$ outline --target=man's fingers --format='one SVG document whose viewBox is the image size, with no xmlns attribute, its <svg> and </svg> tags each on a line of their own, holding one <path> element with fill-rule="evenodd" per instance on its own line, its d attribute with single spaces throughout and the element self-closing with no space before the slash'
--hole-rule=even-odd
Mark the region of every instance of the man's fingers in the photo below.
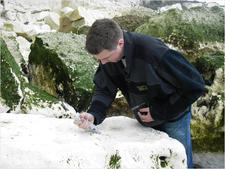
<svg viewBox="0 0 225 169">
<path fill-rule="evenodd" d="M 90 126 L 90 122 L 86 120 L 85 120 L 78 125 L 80 128 L 86 129 Z"/>
<path fill-rule="evenodd" d="M 146 122 L 150 122 L 154 120 L 151 118 L 150 112 L 146 112 L 148 113 L 146 115 L 142 115 L 141 112 L 138 112 L 139 118 L 140 116 L 141 121 Z"/>
</svg>

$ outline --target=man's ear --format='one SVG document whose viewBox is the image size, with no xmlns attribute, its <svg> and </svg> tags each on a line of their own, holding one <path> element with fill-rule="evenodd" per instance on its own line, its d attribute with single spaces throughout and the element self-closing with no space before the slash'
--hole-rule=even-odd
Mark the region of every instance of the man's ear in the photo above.
<svg viewBox="0 0 225 169">
<path fill-rule="evenodd" d="M 121 49 L 124 45 L 124 39 L 122 38 L 118 40 L 118 45 Z"/>
</svg>

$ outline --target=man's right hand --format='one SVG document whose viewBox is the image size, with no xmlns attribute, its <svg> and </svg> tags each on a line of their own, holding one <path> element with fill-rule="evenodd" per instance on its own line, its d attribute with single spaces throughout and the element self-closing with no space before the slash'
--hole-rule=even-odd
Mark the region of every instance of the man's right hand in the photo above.
<svg viewBox="0 0 225 169">
<path fill-rule="evenodd" d="M 90 125 L 94 123 L 94 116 L 92 114 L 85 112 L 81 112 L 79 118 L 80 116 L 80 124 L 79 122 L 78 127 L 85 129 L 87 129 L 91 126 Z"/>
</svg>

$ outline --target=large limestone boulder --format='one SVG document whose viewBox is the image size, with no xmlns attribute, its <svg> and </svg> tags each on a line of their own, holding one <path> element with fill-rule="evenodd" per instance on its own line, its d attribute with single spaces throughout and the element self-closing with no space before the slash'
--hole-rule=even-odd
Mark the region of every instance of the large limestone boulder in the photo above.
<svg viewBox="0 0 225 169">
<path fill-rule="evenodd" d="M 98 63 L 94 60 L 92 56 L 87 53 L 84 49 L 85 40 L 85 36 L 72 34 L 68 33 L 45 33 L 47 34 L 38 35 L 34 43 L 31 47 L 31 52 L 29 56 L 29 64 L 30 72 L 32 77 L 31 82 L 52 95 L 57 97 L 59 96 L 65 99 L 68 103 L 72 105 L 80 111 L 82 109 L 86 109 L 89 104 L 90 99 L 93 91 L 93 76 L 97 67 Z"/>
<path fill-rule="evenodd" d="M 168 135 L 150 128 L 145 128 L 138 124 L 135 120 L 125 117 L 117 117 L 107 118 L 98 128 L 99 134 L 92 133 L 81 129 L 74 125 L 72 119 L 62 119 L 50 118 L 40 115 L 10 114 L 0 113 L 1 139 L 1 149 L 0 160 L 1 158 L 0 168 L 10 169 L 32 167 L 32 168 L 59 169 L 97 169 L 95 168 L 104 169 L 147 168 L 168 169 L 170 168 L 181 169 L 187 168 L 185 150 L 181 143 L 174 139 L 168 137 Z"/>
</svg>

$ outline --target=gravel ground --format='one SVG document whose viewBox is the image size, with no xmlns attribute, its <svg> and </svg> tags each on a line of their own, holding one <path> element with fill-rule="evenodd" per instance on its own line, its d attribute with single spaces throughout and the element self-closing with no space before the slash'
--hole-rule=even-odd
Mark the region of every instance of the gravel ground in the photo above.
<svg viewBox="0 0 225 169">
<path fill-rule="evenodd" d="M 193 153 L 193 160 L 196 168 L 206 168 L 204 169 L 208 168 L 219 169 L 223 169 L 225 168 L 224 163 L 224 153 Z"/>
</svg>

